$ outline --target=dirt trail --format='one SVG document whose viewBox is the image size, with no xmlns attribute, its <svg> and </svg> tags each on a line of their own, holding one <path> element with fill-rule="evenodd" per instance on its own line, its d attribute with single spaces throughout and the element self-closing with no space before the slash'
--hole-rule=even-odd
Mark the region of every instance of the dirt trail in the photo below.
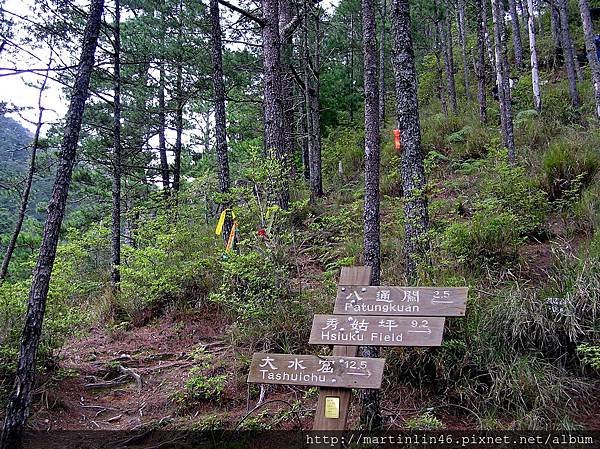
<svg viewBox="0 0 600 449">
<path fill-rule="evenodd" d="M 171 398 L 173 393 L 182 389 L 191 369 L 196 363 L 191 354 L 201 348 L 215 357 L 226 357 L 230 349 L 221 339 L 225 332 L 226 323 L 212 314 L 201 315 L 197 313 L 182 319 L 162 318 L 156 322 L 143 327 L 109 332 L 105 327 L 95 327 L 83 338 L 69 342 L 61 351 L 60 372 L 38 390 L 42 398 L 36 405 L 31 426 L 38 429 L 97 429 L 110 430 L 133 429 L 150 424 L 167 424 L 179 419 L 175 405 Z"/>
</svg>

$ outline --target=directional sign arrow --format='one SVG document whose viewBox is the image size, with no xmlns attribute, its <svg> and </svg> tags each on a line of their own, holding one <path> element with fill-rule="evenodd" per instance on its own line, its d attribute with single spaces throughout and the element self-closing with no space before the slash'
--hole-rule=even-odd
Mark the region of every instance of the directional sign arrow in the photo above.
<svg viewBox="0 0 600 449">
<path fill-rule="evenodd" d="M 315 315 L 309 340 L 309 344 L 328 344 L 352 346 L 441 346 L 445 318 L 439 317 L 413 317 L 338 315 Z"/>
<path fill-rule="evenodd" d="M 429 328 L 425 330 L 409 330 L 408 333 L 424 333 L 431 334 L 432 332 L 433 331 Z"/>
<path fill-rule="evenodd" d="M 355 315 L 416 316 L 465 316 L 468 287 L 411 287 L 389 286 L 359 286 L 339 285 L 334 310 L 334 314 Z"/>
<path fill-rule="evenodd" d="M 381 358 L 371 358 L 303 355 L 257 353 L 253 355 L 247 382 L 254 383 L 284 384 L 293 385 L 334 386 L 338 388 L 357 388 L 378 389 L 381 385 L 385 359 Z"/>
</svg>

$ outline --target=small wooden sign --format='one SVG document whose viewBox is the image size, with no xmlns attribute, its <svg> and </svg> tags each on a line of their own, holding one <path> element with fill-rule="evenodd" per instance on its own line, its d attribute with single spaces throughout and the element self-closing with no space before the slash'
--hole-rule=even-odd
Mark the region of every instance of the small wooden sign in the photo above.
<svg viewBox="0 0 600 449">
<path fill-rule="evenodd" d="M 340 396 L 331 397 L 329 396 L 325 398 L 325 408 L 324 417 L 332 419 L 338 419 L 340 416 Z"/>
<path fill-rule="evenodd" d="M 402 287 L 380 286 L 350 286 L 340 285 L 338 289 L 334 310 L 334 314 L 367 315 L 407 316 L 465 316 L 468 287 L 449 287 L 445 288 L 429 287 Z"/>
<path fill-rule="evenodd" d="M 253 356 L 247 381 L 248 383 L 258 383 L 300 385 L 320 386 L 342 388 L 377 389 L 381 387 L 385 358 L 369 358 L 303 355 L 281 354 L 255 353 Z M 329 403 L 330 413 L 333 407 L 333 403 Z"/>
<path fill-rule="evenodd" d="M 440 346 L 442 340 L 445 318 L 437 317 L 406 317 L 372 316 L 324 315 L 314 315 L 309 344 L 329 344 L 355 346 Z"/>
</svg>

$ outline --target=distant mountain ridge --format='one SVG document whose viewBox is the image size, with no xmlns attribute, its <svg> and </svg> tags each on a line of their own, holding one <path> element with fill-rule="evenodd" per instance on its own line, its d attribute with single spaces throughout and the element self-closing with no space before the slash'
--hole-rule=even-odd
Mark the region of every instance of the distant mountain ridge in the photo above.
<svg viewBox="0 0 600 449">
<path fill-rule="evenodd" d="M 25 147 L 32 141 L 33 137 L 31 132 L 14 119 L 3 114 L 0 118 L 0 162 L 3 166 L 7 162 L 12 162 L 18 165 L 26 166 L 29 156 L 29 152 Z"/>
</svg>

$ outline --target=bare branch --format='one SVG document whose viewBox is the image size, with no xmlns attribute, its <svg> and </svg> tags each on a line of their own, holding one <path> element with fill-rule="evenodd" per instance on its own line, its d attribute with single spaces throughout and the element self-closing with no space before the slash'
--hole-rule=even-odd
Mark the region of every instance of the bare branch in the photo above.
<svg viewBox="0 0 600 449">
<path fill-rule="evenodd" d="M 251 13 L 237 6 L 232 4 L 225 0 L 218 0 L 219 3 L 251 20 L 257 23 L 263 28 L 267 22 L 262 17 L 258 17 Z"/>
</svg>

